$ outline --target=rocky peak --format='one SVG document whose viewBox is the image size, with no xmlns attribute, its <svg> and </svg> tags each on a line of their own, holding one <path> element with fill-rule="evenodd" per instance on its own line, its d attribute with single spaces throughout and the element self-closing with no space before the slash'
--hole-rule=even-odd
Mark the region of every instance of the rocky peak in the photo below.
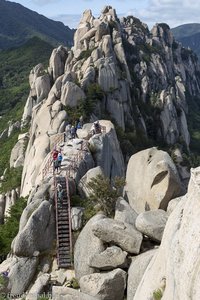
<svg viewBox="0 0 200 300">
<path fill-rule="evenodd" d="M 77 111 L 81 107 L 91 107 L 91 101 L 93 109 L 87 114 L 88 121 L 101 118 L 108 114 L 122 130 L 133 135 L 139 135 L 152 140 L 156 143 L 161 140 L 170 145 L 182 141 L 189 147 L 190 138 L 187 125 L 186 115 L 188 110 L 186 92 L 191 97 L 198 95 L 200 90 L 200 67 L 192 52 L 182 47 L 174 39 L 168 25 L 164 24 L 156 24 L 150 33 L 147 26 L 138 19 L 132 16 L 119 20 L 114 9 L 110 6 L 106 6 L 102 11 L 99 18 L 95 18 L 90 9 L 84 12 L 74 37 L 74 46 L 69 50 L 61 46 L 53 50 L 49 63 L 48 71 L 41 73 L 41 67 L 34 68 L 31 75 L 31 90 L 24 112 L 23 123 L 28 118 L 32 117 L 32 121 L 29 151 L 35 142 L 45 136 L 43 147 L 45 153 L 49 151 L 50 136 L 59 133 L 63 133 L 65 121 L 69 119 L 68 110 L 72 108 Z M 33 165 L 34 170 L 38 169 Z M 85 114 L 85 110 L 81 112 Z"/>
</svg>

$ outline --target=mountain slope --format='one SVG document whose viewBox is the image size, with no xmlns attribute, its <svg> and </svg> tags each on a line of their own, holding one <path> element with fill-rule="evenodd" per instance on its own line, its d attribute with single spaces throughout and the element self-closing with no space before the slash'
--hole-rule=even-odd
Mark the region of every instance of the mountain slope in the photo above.
<svg viewBox="0 0 200 300">
<path fill-rule="evenodd" d="M 200 32 L 200 24 L 198 23 L 193 23 L 189 24 L 184 24 L 171 29 L 176 39 L 178 39 L 191 36 L 195 34 Z"/>
<path fill-rule="evenodd" d="M 28 94 L 28 75 L 30 71 L 36 64 L 40 63 L 47 63 L 50 54 L 53 48 L 50 44 L 36 37 L 34 37 L 21 47 L 0 52 L 0 114 L 3 114 L 7 112 L 16 105 L 19 101 L 21 102 L 22 98 Z"/>
<path fill-rule="evenodd" d="M 29 88 L 28 75 L 30 71 L 36 64 L 41 63 L 47 65 L 48 59 L 53 48 L 53 47 L 46 42 L 36 37 L 31 39 L 24 45 L 18 48 L 8 50 L 0 51 L 0 116 L 1 114 L 0 123 L 0 135 L 8 126 L 8 121 L 13 120 L 11 121 L 15 122 L 21 119 L 24 104 L 27 98 L 29 92 Z M 6 138 L 0 139 L 0 148 L 2 153 L 0 159 L 0 175 L 3 171 L 8 165 L 11 150 L 16 142 L 19 132 L 14 132 L 10 138 Z"/>
<path fill-rule="evenodd" d="M 200 57 L 200 24 L 196 23 L 191 23 L 193 24 L 187 24 L 181 25 L 177 27 L 171 29 L 173 33 L 173 34 L 178 41 L 181 42 L 184 47 L 188 47 L 192 49 L 197 55 L 199 59 Z"/>
<path fill-rule="evenodd" d="M 51 20 L 35 12 L 28 9 L 17 3 L 7 1 L 3 0 L 0 0 L 0 49 L 7 49 L 11 47 L 15 47 L 23 44 L 29 39 L 34 36 L 37 36 L 55 46 L 59 44 L 68 45 L 68 46 L 72 45 L 74 31 L 69 28 L 62 23 Z"/>
</svg>

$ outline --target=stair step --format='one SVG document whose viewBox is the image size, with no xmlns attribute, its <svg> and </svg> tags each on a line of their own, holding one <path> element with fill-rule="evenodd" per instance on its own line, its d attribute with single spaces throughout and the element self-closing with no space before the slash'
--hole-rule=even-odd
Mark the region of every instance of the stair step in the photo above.
<svg viewBox="0 0 200 300">
<path fill-rule="evenodd" d="M 69 240 L 70 235 L 63 235 L 65 236 L 62 235 L 60 236 L 58 236 L 58 239 L 59 241 L 63 239 L 70 241 Z"/>
<path fill-rule="evenodd" d="M 58 229 L 66 229 L 64 230 L 69 229 L 69 224 L 61 223 L 58 224 Z"/>
<path fill-rule="evenodd" d="M 70 258 L 68 259 L 63 260 L 65 259 L 60 260 L 59 258 L 59 265 L 63 264 L 61 265 L 66 264 L 71 264 L 71 259 Z"/>
<path fill-rule="evenodd" d="M 67 243 L 65 244 L 69 245 L 69 238 L 64 238 L 66 239 L 61 239 L 63 240 L 59 239 L 59 245 L 64 244 L 62 243 Z"/>
<path fill-rule="evenodd" d="M 65 247 L 63 246 L 58 248 L 58 252 L 61 254 L 65 254 L 65 255 L 70 252 L 70 247 Z"/>
<path fill-rule="evenodd" d="M 72 264 L 70 263 L 66 264 L 59 264 L 59 268 L 66 268 L 71 267 Z"/>
</svg>

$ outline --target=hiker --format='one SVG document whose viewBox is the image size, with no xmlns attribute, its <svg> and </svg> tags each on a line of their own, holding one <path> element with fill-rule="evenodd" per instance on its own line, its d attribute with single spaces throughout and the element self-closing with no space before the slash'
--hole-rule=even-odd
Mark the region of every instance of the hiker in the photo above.
<svg viewBox="0 0 200 300">
<path fill-rule="evenodd" d="M 76 130 L 77 129 L 82 129 L 82 126 L 80 120 L 77 124 Z"/>
<path fill-rule="evenodd" d="M 58 172 L 58 165 L 57 161 L 58 153 L 59 153 L 57 149 L 55 148 L 54 148 L 52 156 L 53 158 L 53 167 L 54 171 L 57 169 Z"/>
<path fill-rule="evenodd" d="M 10 269 L 9 268 L 5 271 L 4 271 L 1 273 L 3 277 L 8 277 L 8 276 Z"/>
<path fill-rule="evenodd" d="M 72 125 L 71 128 L 71 132 L 70 130 L 71 136 L 71 137 L 73 140 L 76 136 L 76 130 L 75 126 Z"/>
<path fill-rule="evenodd" d="M 92 135 L 101 133 L 101 126 L 98 120 L 94 122 L 91 129 Z"/>
<path fill-rule="evenodd" d="M 63 157 L 61 151 L 62 150 L 60 150 L 57 157 L 58 164 L 58 168 L 61 169 L 61 164 Z"/>
<path fill-rule="evenodd" d="M 59 207 L 62 207 L 63 203 L 64 190 L 63 189 L 61 184 L 59 182 L 57 185 L 57 198 L 58 202 L 57 202 Z"/>
</svg>

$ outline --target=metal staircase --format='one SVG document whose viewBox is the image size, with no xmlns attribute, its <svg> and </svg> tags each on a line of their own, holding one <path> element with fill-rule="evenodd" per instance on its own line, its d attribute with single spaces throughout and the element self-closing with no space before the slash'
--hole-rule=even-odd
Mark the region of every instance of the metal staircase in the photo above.
<svg viewBox="0 0 200 300">
<path fill-rule="evenodd" d="M 56 218 L 56 223 L 57 245 L 57 257 L 58 267 L 61 268 L 66 268 L 72 266 L 72 239 L 71 230 L 70 201 L 69 190 L 68 177 L 55 177 L 54 183 L 55 185 L 55 196 Z M 58 202 L 57 195 L 57 191 L 56 187 L 59 182 L 62 186 L 63 191 L 64 190 L 62 207 Z"/>
<path fill-rule="evenodd" d="M 85 142 L 81 144 L 81 148 L 76 155 L 71 156 L 71 161 L 67 167 L 66 165 L 66 177 L 62 176 L 57 176 L 54 172 L 53 167 L 52 152 L 50 155 L 43 169 L 42 175 L 44 180 L 49 174 L 54 175 L 55 202 L 56 216 L 56 225 L 57 247 L 57 262 L 59 268 L 68 268 L 73 265 L 72 260 L 72 240 L 71 217 L 70 195 L 69 190 L 69 183 L 68 178 L 70 177 L 74 178 L 74 174 L 80 163 L 84 158 L 85 154 L 88 150 L 88 141 L 85 140 Z M 64 189 L 63 203 L 61 207 L 58 202 L 57 191 L 57 186 L 59 182 L 62 186 L 63 191 Z M 57 134 L 52 141 L 52 147 L 58 146 L 59 144 L 64 142 L 64 134 Z M 104 135 L 106 132 L 106 127 L 102 125 L 101 131 Z"/>
</svg>

